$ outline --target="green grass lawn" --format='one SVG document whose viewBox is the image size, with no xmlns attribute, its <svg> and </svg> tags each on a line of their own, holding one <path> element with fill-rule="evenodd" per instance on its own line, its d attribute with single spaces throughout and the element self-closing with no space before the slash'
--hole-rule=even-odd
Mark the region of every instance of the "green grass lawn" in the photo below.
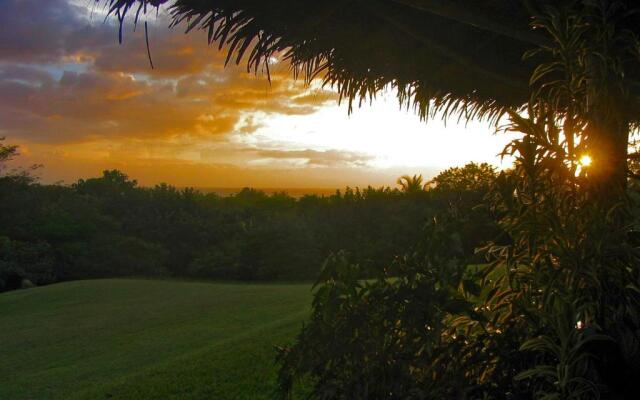
<svg viewBox="0 0 640 400">
<path fill-rule="evenodd" d="M 274 346 L 288 343 L 294 336 L 309 313 L 311 296 L 309 284 L 227 284 L 114 279 L 109 280 L 78 281 L 0 294 L 0 399 L 271 399 L 275 388 Z"/>
</svg>

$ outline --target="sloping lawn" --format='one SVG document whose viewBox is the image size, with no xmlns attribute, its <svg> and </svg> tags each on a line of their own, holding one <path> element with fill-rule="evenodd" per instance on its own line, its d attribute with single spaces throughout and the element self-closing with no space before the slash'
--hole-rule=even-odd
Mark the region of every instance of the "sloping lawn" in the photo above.
<svg viewBox="0 0 640 400">
<path fill-rule="evenodd" d="M 274 346 L 285 344 L 292 339 L 309 313 L 311 296 L 310 284 L 228 284 L 114 279 L 109 280 L 78 281 L 0 294 L 0 399 L 271 399 L 275 388 Z"/>
</svg>

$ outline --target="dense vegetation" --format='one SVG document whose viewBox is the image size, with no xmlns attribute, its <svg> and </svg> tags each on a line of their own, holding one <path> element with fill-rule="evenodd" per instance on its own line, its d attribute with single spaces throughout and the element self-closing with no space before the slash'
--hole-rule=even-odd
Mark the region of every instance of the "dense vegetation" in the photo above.
<svg viewBox="0 0 640 400">
<path fill-rule="evenodd" d="M 283 193 L 269 194 L 247 188 L 229 198 L 187 189 L 180 189 L 164 184 L 149 188 L 140 187 L 120 171 L 105 171 L 102 177 L 83 180 L 69 186 L 39 184 L 27 175 L 12 173 L 0 178 L 0 290 L 14 289 L 31 283 L 37 285 L 72 279 L 131 276 L 163 276 L 236 280 L 315 280 L 325 259 L 332 252 L 347 250 L 350 261 L 363 266 L 365 276 L 388 265 L 395 257 L 408 251 L 420 240 L 424 223 L 445 208 L 459 215 L 461 245 L 470 253 L 478 240 L 492 238 L 497 230 L 487 210 L 471 208 L 482 198 L 494 173 L 487 165 L 471 164 L 464 168 L 448 170 L 434 180 L 434 188 L 426 191 L 420 177 L 402 177 L 401 190 L 386 188 L 347 189 L 327 197 L 309 195 L 296 199 Z"/>
<path fill-rule="evenodd" d="M 551 164 L 545 154 L 559 148 L 539 140 L 531 131 L 543 132 L 551 123 L 546 119 L 528 119 L 514 115 L 512 126 L 528 134 L 523 139 L 514 141 L 512 149 L 517 156 L 514 170 L 499 175 L 483 202 L 492 209 L 507 240 L 479 245 L 478 252 L 486 257 L 482 265 L 459 249 L 458 215 L 445 213 L 427 223 L 422 243 L 404 256 L 396 259 L 374 279 L 362 280 L 360 267 L 338 253 L 328 259 L 316 284 L 312 316 L 292 345 L 280 349 L 280 383 L 284 399 L 303 377 L 313 382 L 312 399 L 479 399 L 546 400 L 637 399 L 637 385 L 634 379 L 640 375 L 640 253 L 637 240 L 637 186 L 630 185 L 625 203 L 606 206 L 590 184 L 587 168 L 577 173 L 560 161 Z"/>
<path fill-rule="evenodd" d="M 159 280 L 108 279 L 68 282 L 21 291 L 0 293 L 0 398 L 4 400 L 39 399 L 57 400 L 136 399 L 219 399 L 249 400 L 270 399 L 276 387 L 277 370 L 273 362 L 274 345 L 291 340 L 309 313 L 310 288 L 308 284 L 251 284 L 182 282 Z"/>
<path fill-rule="evenodd" d="M 531 77 L 530 101 L 524 107 L 508 110 L 507 130 L 522 134 L 504 150 L 515 158 L 514 168 L 496 178 L 482 204 L 492 209 L 507 240 L 477 246 L 488 262 L 479 265 L 453 251 L 455 224 L 442 217 L 429 224 L 423 246 L 396 261 L 375 280 L 359 280 L 359 267 L 338 255 L 328 261 L 318 282 L 311 319 L 291 346 L 280 349 L 280 384 L 285 398 L 300 377 L 312 377 L 312 399 L 399 399 L 630 400 L 638 398 L 637 379 L 640 375 L 640 250 L 637 239 L 638 184 L 629 180 L 629 170 L 638 166 L 627 162 L 629 132 L 637 115 L 626 83 L 628 60 L 640 61 L 640 38 L 631 29 L 632 1 L 563 1 L 532 18 L 532 25 L 552 42 L 524 55 L 541 60 Z"/>
</svg>

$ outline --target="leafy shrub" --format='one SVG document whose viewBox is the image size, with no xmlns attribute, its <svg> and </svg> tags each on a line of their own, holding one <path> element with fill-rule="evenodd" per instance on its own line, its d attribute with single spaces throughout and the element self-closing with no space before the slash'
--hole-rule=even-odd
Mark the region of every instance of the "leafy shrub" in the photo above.
<svg viewBox="0 0 640 400">
<path fill-rule="evenodd" d="M 566 154 L 556 154 L 562 148 L 554 144 L 553 121 L 532 113 L 529 119 L 513 113 L 510 129 L 525 133 L 524 138 L 514 141 L 508 150 L 516 157 L 515 169 L 499 174 L 485 200 L 508 239 L 501 243 L 489 243 L 481 250 L 489 262 L 475 266 L 464 250 L 459 215 L 453 207 L 437 215 L 427 227 L 424 239 L 414 252 L 398 259 L 373 281 L 363 281 L 361 268 L 341 253 L 328 259 L 315 289 L 312 317 L 293 345 L 279 350 L 280 384 L 285 398 L 299 378 L 313 381 L 312 399 L 414 398 L 419 399 L 460 398 L 563 399 L 634 398 L 633 377 L 640 376 L 640 252 L 626 239 L 633 226 L 628 199 L 615 204 L 593 187 L 586 170 L 576 172 Z"/>
<path fill-rule="evenodd" d="M 55 257 L 52 251 L 51 246 L 44 242 L 25 242 L 10 240 L 9 238 L 0 236 L 0 291 L 16 289 L 23 287 L 23 282 L 27 281 L 33 284 L 40 285 L 55 282 L 57 279 L 57 272 L 55 264 Z"/>
</svg>

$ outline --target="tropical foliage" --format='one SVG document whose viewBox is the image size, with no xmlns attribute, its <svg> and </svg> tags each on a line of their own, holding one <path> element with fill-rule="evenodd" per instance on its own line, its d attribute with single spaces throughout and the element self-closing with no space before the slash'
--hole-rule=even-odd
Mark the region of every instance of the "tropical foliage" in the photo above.
<svg viewBox="0 0 640 400">
<path fill-rule="evenodd" d="M 629 96 L 622 86 L 622 57 L 637 57 L 637 37 L 623 24 L 628 11 L 621 2 L 591 2 L 578 13 L 572 8 L 551 9 L 533 22 L 553 38 L 553 44 L 542 48 L 534 55 L 548 57 L 533 73 L 531 98 L 527 108 L 509 111 L 509 123 L 504 129 L 521 133 L 504 151 L 515 158 L 514 168 L 489 183 L 489 195 L 480 203 L 490 207 L 507 239 L 502 243 L 490 242 L 478 249 L 487 259 L 481 266 L 458 253 L 456 229 L 446 225 L 458 218 L 445 212 L 432 220 L 423 243 L 405 257 L 399 259 L 373 282 L 357 279 L 358 268 L 339 255 L 328 261 L 316 286 L 313 317 L 292 346 L 279 350 L 281 392 L 286 396 L 298 379 L 310 379 L 314 386 L 312 397 L 320 399 L 364 398 L 467 399 L 632 399 L 638 396 L 632 378 L 640 375 L 640 254 L 632 238 L 635 189 L 626 190 L 626 159 L 615 158 L 626 153 L 629 118 L 625 116 L 629 109 L 619 102 Z M 594 164 L 579 163 L 583 154 L 594 154 Z M 612 149 L 623 141 L 623 151 Z"/>
<path fill-rule="evenodd" d="M 104 171 L 103 177 L 80 180 L 71 186 L 43 185 L 23 173 L 6 175 L 0 182 L 0 291 L 32 284 L 44 284 L 62 280 L 119 276 L 171 276 L 187 278 L 238 280 L 315 280 L 325 257 L 330 253 L 341 250 L 347 251 L 351 260 L 368 269 L 364 276 L 382 268 L 418 240 L 424 223 L 433 216 L 437 208 L 465 207 L 488 190 L 483 187 L 447 191 L 423 190 L 422 184 L 410 191 L 386 188 L 345 189 L 330 196 L 307 195 L 297 199 L 282 193 L 268 194 L 247 188 L 228 198 L 189 189 L 178 189 L 164 184 L 144 189 L 121 171 Z M 497 229 L 487 210 L 469 213 L 468 225 L 478 226 L 460 237 L 467 252 L 472 254 L 476 235 L 487 238 L 488 232 Z M 477 168 L 472 163 L 466 169 Z"/>
</svg>

